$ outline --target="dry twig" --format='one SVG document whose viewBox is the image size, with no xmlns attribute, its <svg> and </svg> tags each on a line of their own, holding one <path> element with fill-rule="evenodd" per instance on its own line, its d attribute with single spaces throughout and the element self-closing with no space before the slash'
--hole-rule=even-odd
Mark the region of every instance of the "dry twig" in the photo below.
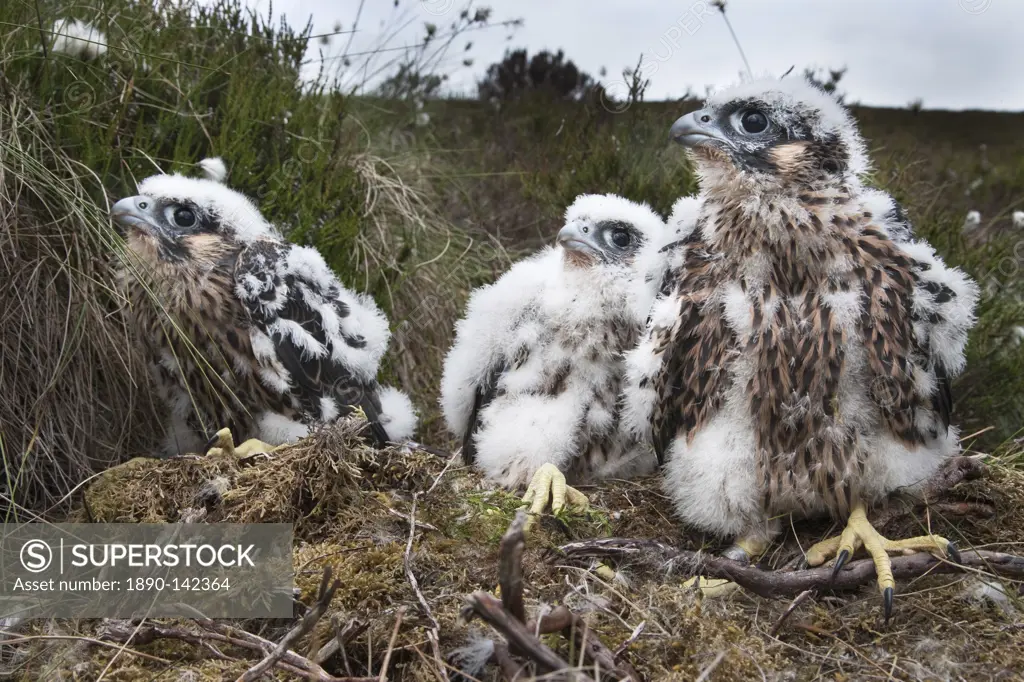
<svg viewBox="0 0 1024 682">
<path fill-rule="evenodd" d="M 117 622 L 106 625 L 99 635 L 100 640 L 121 643 L 130 641 L 138 645 L 144 645 L 160 639 L 177 639 L 209 650 L 220 660 L 236 660 L 225 655 L 213 646 L 214 641 L 265 655 L 275 647 L 274 643 L 256 635 L 227 625 L 206 619 L 195 619 L 194 622 L 202 628 L 203 632 L 195 632 L 179 628 L 146 625 L 138 628 L 129 622 Z M 376 682 L 376 678 L 362 677 L 336 677 L 329 674 L 317 665 L 293 651 L 286 651 L 275 663 L 275 667 L 307 680 L 315 682 Z"/>
<path fill-rule="evenodd" d="M 378 681 L 379 682 L 387 682 L 386 676 L 392 654 L 397 640 L 397 636 L 406 610 L 403 605 L 397 611 L 395 624 L 392 631 L 387 651 L 386 651 Z"/>
<path fill-rule="evenodd" d="M 164 658 L 122 647 L 117 645 L 128 643 L 124 642 L 113 643 L 99 639 L 75 635 L 30 635 L 20 636 L 16 633 L 3 630 L 0 630 L 0 634 L 11 637 L 1 640 L 4 646 L 28 643 L 36 641 L 63 640 L 80 641 L 92 645 L 116 648 L 128 654 L 163 664 L 171 664 L 172 662 Z"/>
<path fill-rule="evenodd" d="M 407 543 L 403 559 L 404 570 L 408 580 L 415 593 L 421 608 L 431 624 L 431 628 L 428 632 L 427 636 L 437 663 L 442 680 L 449 680 L 443 657 L 441 656 L 439 640 L 440 625 L 434 616 L 428 602 L 419 587 L 418 581 L 412 569 L 412 547 L 417 523 L 415 519 L 417 500 L 419 493 L 415 493 L 413 497 L 409 518 L 410 529 Z"/>
<path fill-rule="evenodd" d="M 529 517 L 525 511 L 519 510 L 502 539 L 499 548 L 499 582 L 503 606 L 517 619 L 521 622 L 526 621 L 523 593 L 524 582 L 522 564 L 522 559 L 525 548 L 525 541 L 524 532 Z"/>
<path fill-rule="evenodd" d="M 628 638 L 619 645 L 613 654 L 613 655 L 616 660 L 625 653 L 632 644 L 640 637 L 646 626 L 646 621 L 641 621 L 632 632 Z"/>
<path fill-rule="evenodd" d="M 726 651 L 722 650 L 717 655 L 707 667 L 702 670 L 695 682 L 705 682 L 724 659 Z"/>
<path fill-rule="evenodd" d="M 587 658 L 598 665 L 601 670 L 609 671 L 619 680 L 627 679 L 633 682 L 638 682 L 642 679 L 635 669 L 627 662 L 618 662 L 614 653 L 608 649 L 593 631 L 589 629 L 584 620 L 564 606 L 559 606 L 548 614 L 542 617 L 536 627 L 532 622 L 527 626 L 530 630 L 545 634 L 561 631 L 568 637 L 575 639 L 578 649 L 584 652 Z"/>
<path fill-rule="evenodd" d="M 809 589 L 800 593 L 791 603 L 773 626 L 769 633 L 773 638 L 779 631 L 797 607 L 813 594 L 815 590 Z"/>
<path fill-rule="evenodd" d="M 502 597 L 500 602 L 490 595 L 479 591 L 470 598 L 465 615 L 476 614 L 504 635 L 509 642 L 509 648 L 495 646 L 491 661 L 497 665 L 508 680 L 514 679 L 518 671 L 509 655 L 510 651 L 526 656 L 548 671 L 568 671 L 570 666 L 537 639 L 532 633 L 547 634 L 559 632 L 573 641 L 588 660 L 597 664 L 598 668 L 611 672 L 618 678 L 638 682 L 642 679 L 628 663 L 617 663 L 615 654 L 603 644 L 582 619 L 562 605 L 537 620 L 526 623 L 523 590 L 524 581 L 522 559 L 525 548 L 524 533 L 529 517 L 525 511 L 520 510 L 500 542 L 499 581 Z"/>
<path fill-rule="evenodd" d="M 477 591 L 469 597 L 462 615 L 464 619 L 468 620 L 475 616 L 480 618 L 500 632 L 516 650 L 529 657 L 546 673 L 568 673 L 571 667 L 554 652 L 533 635 L 526 625 L 516 619 L 505 609 L 500 600 L 485 592 Z M 581 682 L 594 682 L 588 677 L 579 672 L 576 678 Z"/>
<path fill-rule="evenodd" d="M 339 629 L 334 637 L 320 648 L 314 657 L 314 661 L 321 665 L 336 653 L 340 651 L 347 662 L 347 657 L 345 653 L 345 646 L 366 631 L 369 627 L 369 623 L 366 623 L 353 619 L 345 623 L 345 625 Z"/>
<path fill-rule="evenodd" d="M 282 658 L 300 638 L 312 630 L 328 608 L 340 584 L 339 580 L 331 581 L 332 570 L 329 564 L 324 570 L 315 605 L 303 617 L 298 624 L 289 631 L 266 657 L 239 677 L 236 682 L 252 682 L 262 676 Z M 319 668 L 319 664 L 310 661 L 312 667 Z"/>
<path fill-rule="evenodd" d="M 404 520 L 410 523 L 410 516 L 402 513 L 395 509 L 386 506 L 388 513 Z M 434 525 L 420 521 L 416 521 L 414 526 L 427 530 L 439 532 L 439 529 Z"/>
</svg>

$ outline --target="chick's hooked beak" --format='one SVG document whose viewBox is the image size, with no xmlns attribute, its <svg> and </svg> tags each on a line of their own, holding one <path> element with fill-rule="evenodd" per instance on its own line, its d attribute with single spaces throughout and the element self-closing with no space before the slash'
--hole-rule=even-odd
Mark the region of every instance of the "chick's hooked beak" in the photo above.
<svg viewBox="0 0 1024 682">
<path fill-rule="evenodd" d="M 705 144 L 730 146 L 730 142 L 724 133 L 719 129 L 711 115 L 705 110 L 699 110 L 685 115 L 676 120 L 669 131 L 672 140 L 690 148 Z"/>
<path fill-rule="evenodd" d="M 111 218 L 120 226 L 126 230 L 136 229 L 154 236 L 160 236 L 164 234 L 165 230 L 156 209 L 156 202 L 150 197 L 142 195 L 121 199 L 111 207 Z"/>
<path fill-rule="evenodd" d="M 576 220 L 565 225 L 558 233 L 557 242 L 567 251 L 573 252 L 592 257 L 602 258 L 602 253 L 594 241 L 594 229 L 588 225 L 582 225 Z"/>
</svg>

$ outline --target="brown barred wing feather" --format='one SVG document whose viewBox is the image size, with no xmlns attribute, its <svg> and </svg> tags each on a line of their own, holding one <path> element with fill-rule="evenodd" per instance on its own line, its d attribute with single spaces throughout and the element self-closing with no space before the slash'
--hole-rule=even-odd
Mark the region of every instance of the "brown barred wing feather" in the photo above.
<svg viewBox="0 0 1024 682">
<path fill-rule="evenodd" d="M 651 331 L 656 343 L 656 352 L 663 352 L 665 359 L 655 380 L 656 403 L 652 416 L 652 431 L 659 462 L 664 463 L 664 454 L 674 438 L 685 433 L 688 440 L 716 414 L 722 403 L 724 390 L 727 384 L 726 356 L 735 339 L 728 327 L 721 305 L 715 302 L 715 292 L 722 282 L 722 271 L 718 266 L 719 258 L 703 241 L 699 227 L 688 240 L 683 265 L 666 285 L 674 290 L 673 294 L 679 301 L 679 312 L 672 327 L 656 327 Z"/>
</svg>

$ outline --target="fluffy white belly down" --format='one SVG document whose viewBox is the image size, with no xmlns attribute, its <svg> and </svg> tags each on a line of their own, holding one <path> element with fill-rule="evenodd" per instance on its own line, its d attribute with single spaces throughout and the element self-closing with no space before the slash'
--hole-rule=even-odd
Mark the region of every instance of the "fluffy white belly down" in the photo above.
<svg viewBox="0 0 1024 682">
<path fill-rule="evenodd" d="M 688 442 L 686 436 L 677 436 L 666 452 L 663 480 L 665 491 L 674 502 L 677 514 L 688 524 L 702 530 L 724 536 L 737 535 L 759 524 L 763 517 L 756 477 L 755 438 L 745 406 L 739 396 L 730 396 L 720 412 Z"/>
</svg>

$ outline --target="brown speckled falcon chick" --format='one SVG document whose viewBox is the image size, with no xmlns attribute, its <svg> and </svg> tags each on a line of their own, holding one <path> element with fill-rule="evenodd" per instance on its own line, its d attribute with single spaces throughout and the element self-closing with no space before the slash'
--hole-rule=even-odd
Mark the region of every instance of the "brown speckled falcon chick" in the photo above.
<svg viewBox="0 0 1024 682">
<path fill-rule="evenodd" d="M 201 163 L 209 178 L 197 179 L 177 175 L 157 175 L 140 182 L 138 195 L 120 200 L 111 209 L 113 219 L 125 230 L 130 266 L 121 273 L 137 332 L 151 359 L 153 377 L 169 411 L 164 453 L 170 455 L 199 451 L 204 443 L 234 450 L 231 432 L 252 438 L 237 450 L 266 450 L 304 436 L 312 424 L 331 421 L 360 407 L 368 419 L 374 444 L 411 438 L 417 418 L 407 395 L 376 383 L 378 368 L 390 336 L 386 318 L 370 297 L 346 290 L 315 249 L 288 243 L 247 198 L 213 178 L 224 178 L 224 164 L 215 159 Z"/>
<path fill-rule="evenodd" d="M 689 149 L 700 176 L 702 206 L 696 225 L 663 283 L 644 338 L 627 359 L 627 400 L 639 406 L 625 413 L 639 416 L 636 430 L 651 437 L 664 467 L 664 482 L 680 516 L 692 526 L 738 541 L 728 554 L 734 558 L 760 555 L 787 515 L 830 515 L 849 522 L 843 535 L 813 547 L 807 557 L 814 566 L 837 554 L 836 570 L 862 545 L 873 556 L 888 618 L 894 586 L 887 552 L 924 550 L 957 558 L 954 545 L 936 535 L 894 542 L 880 536 L 867 522 L 866 509 L 896 489 L 921 483 L 959 449 L 956 429 L 950 423 L 950 379 L 963 370 L 965 346 L 978 294 L 977 287 L 962 271 L 947 266 L 926 242 L 915 239 L 901 210 L 889 196 L 861 184 L 868 165 L 863 142 L 851 117 L 832 97 L 800 79 L 766 79 L 744 83 L 711 96 L 702 109 L 676 120 L 670 135 Z"/>
</svg>

